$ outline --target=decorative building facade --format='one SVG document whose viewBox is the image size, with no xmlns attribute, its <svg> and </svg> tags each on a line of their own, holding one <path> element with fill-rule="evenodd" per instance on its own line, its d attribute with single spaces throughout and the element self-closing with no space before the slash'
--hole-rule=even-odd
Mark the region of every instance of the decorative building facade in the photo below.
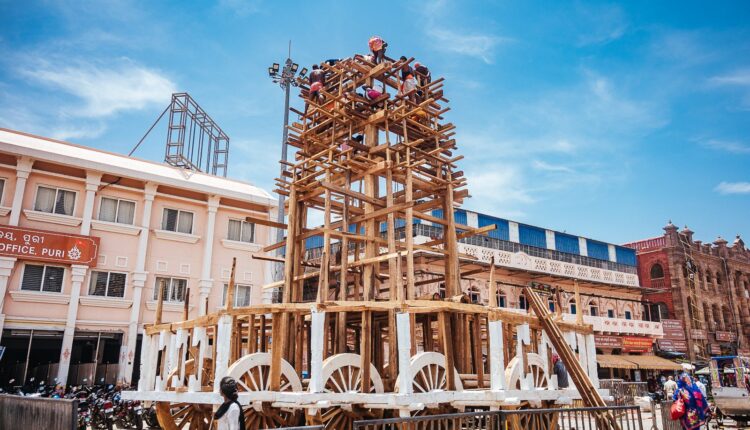
<svg viewBox="0 0 750 430">
<path fill-rule="evenodd" d="M 248 216 L 270 220 L 276 210 L 275 200 L 266 192 L 250 184 L 119 155 L 0 128 L 0 343 L 5 349 L 0 366 L 0 378 L 26 380 L 33 376 L 43 380 L 78 384 L 86 381 L 130 382 L 138 368 L 139 335 L 145 323 L 153 323 L 160 285 L 164 285 L 163 321 L 181 320 L 186 311 L 191 318 L 222 306 L 233 260 L 236 256 L 237 306 L 261 302 L 263 285 L 268 278 L 266 265 L 249 257 L 269 242 L 269 228 L 245 221 Z"/>
<path fill-rule="evenodd" d="M 711 356 L 726 354 L 750 353 L 750 258 L 750 254 L 739 235 L 730 246 L 721 236 L 711 244 L 694 239 L 693 232 L 686 227 L 680 231 L 670 222 L 664 229 L 664 235 L 627 244 L 637 252 L 638 269 L 642 284 L 652 291 L 643 296 L 650 319 L 674 319 L 684 330 L 683 340 L 676 350 L 673 343 L 667 342 L 661 349 L 667 351 L 684 352 L 692 362 L 704 362 Z"/>
</svg>

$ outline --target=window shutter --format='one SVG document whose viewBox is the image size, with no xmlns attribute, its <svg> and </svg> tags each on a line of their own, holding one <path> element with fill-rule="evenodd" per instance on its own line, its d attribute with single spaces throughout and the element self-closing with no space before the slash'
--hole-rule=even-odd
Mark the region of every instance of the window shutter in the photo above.
<svg viewBox="0 0 750 430">
<path fill-rule="evenodd" d="M 107 272 L 93 271 L 91 275 L 89 295 L 102 296 L 106 296 L 107 276 Z"/>
<path fill-rule="evenodd" d="M 2 198 L 4 190 L 5 180 L 0 179 L 0 199 Z"/>
<path fill-rule="evenodd" d="M 99 213 L 99 219 L 103 221 L 115 222 L 116 213 L 117 205 L 117 200 L 109 198 L 102 198 L 101 201 Z"/>
<path fill-rule="evenodd" d="M 178 232 L 183 233 L 191 234 L 192 232 L 193 217 L 193 213 L 180 211 L 179 213 Z"/>
<path fill-rule="evenodd" d="M 250 243 L 254 242 L 254 234 L 255 224 L 253 223 L 243 222 L 242 235 L 242 241 Z"/>
<path fill-rule="evenodd" d="M 158 300 L 158 293 L 161 287 L 162 281 L 164 284 L 164 290 L 162 296 L 165 301 L 168 297 L 168 293 L 170 285 L 169 278 L 156 277 L 153 298 L 155 301 Z"/>
<path fill-rule="evenodd" d="M 162 222 L 162 229 L 170 231 L 176 231 L 178 210 L 168 209 L 165 208 L 164 210 Z"/>
<path fill-rule="evenodd" d="M 135 203 L 133 202 L 119 200 L 119 209 L 117 213 L 117 222 L 125 224 L 134 224 L 134 219 Z"/>
<path fill-rule="evenodd" d="M 46 292 L 61 292 L 62 288 L 64 269 L 60 267 L 54 267 L 46 266 L 45 269 L 43 285 L 42 286 L 42 290 Z"/>
<path fill-rule="evenodd" d="M 35 204 L 35 210 L 50 213 L 52 213 L 55 206 L 55 194 L 56 190 L 50 188 L 38 186 Z"/>
<path fill-rule="evenodd" d="M 21 289 L 31 291 L 40 291 L 42 283 L 44 268 L 44 266 L 27 264 L 25 265 Z"/>
<path fill-rule="evenodd" d="M 239 241 L 241 236 L 241 222 L 237 220 L 229 220 L 228 229 L 228 240 Z"/>
<path fill-rule="evenodd" d="M 57 214 L 69 215 L 73 215 L 73 211 L 75 198 L 75 193 L 70 191 L 62 190 L 57 190 L 57 194 L 55 206 L 54 211 Z"/>
<path fill-rule="evenodd" d="M 109 275 L 109 284 L 107 292 L 107 297 L 124 297 L 124 293 L 126 281 L 126 274 L 120 273 L 111 272 Z"/>
</svg>

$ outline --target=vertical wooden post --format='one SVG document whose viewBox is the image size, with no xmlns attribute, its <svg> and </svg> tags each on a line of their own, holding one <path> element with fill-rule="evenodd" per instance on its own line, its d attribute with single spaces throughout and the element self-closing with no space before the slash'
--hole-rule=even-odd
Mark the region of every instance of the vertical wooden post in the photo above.
<svg viewBox="0 0 750 430">
<path fill-rule="evenodd" d="M 188 320 L 189 314 L 190 293 L 190 289 L 188 288 L 187 288 L 185 293 L 185 297 L 183 311 L 183 315 L 182 320 L 184 321 Z"/>
<path fill-rule="evenodd" d="M 154 324 L 157 325 L 162 323 L 163 301 L 164 292 L 166 285 L 165 279 L 162 279 L 159 284 L 159 288 L 157 305 L 155 315 L 155 320 Z"/>
<path fill-rule="evenodd" d="M 443 234 L 445 254 L 445 274 L 446 296 L 451 297 L 461 293 L 460 284 L 460 276 L 458 264 L 457 237 L 455 226 L 455 220 L 453 204 L 453 192 L 452 175 L 450 169 L 446 165 L 445 172 L 445 179 L 447 182 L 444 198 L 443 214 L 447 224 L 443 230 Z"/>
<path fill-rule="evenodd" d="M 447 390 L 455 390 L 455 371 L 453 345 L 453 342 L 451 330 L 451 322 L 450 315 L 444 311 L 438 312 L 438 320 L 444 354 L 446 359 L 446 370 Z"/>
<path fill-rule="evenodd" d="M 582 326 L 583 322 L 583 315 L 580 300 L 580 292 L 579 288 L 578 281 L 577 279 L 574 279 L 575 296 L 576 308 L 576 323 Z"/>
<path fill-rule="evenodd" d="M 494 279 L 495 267 L 495 259 L 494 254 L 490 260 L 490 267 L 488 284 L 489 300 L 489 304 L 490 308 L 494 308 L 498 307 L 497 294 L 497 287 L 496 283 Z"/>
<path fill-rule="evenodd" d="M 484 365 L 482 353 L 482 338 L 481 327 L 480 314 L 475 314 L 473 317 L 473 334 L 471 338 L 473 346 L 474 365 L 478 381 L 478 388 L 484 388 Z"/>
<path fill-rule="evenodd" d="M 361 332 L 360 337 L 361 379 L 361 387 L 363 393 L 369 393 L 370 391 L 371 379 L 370 381 L 371 373 L 370 368 L 372 360 L 372 343 L 371 339 L 372 329 L 372 312 L 367 310 L 362 312 Z"/>
<path fill-rule="evenodd" d="M 236 257 L 233 257 L 232 264 L 229 281 L 227 289 L 226 303 L 226 307 L 227 311 L 231 311 L 234 307 L 235 285 L 236 261 Z"/>
<path fill-rule="evenodd" d="M 496 391 L 506 389 L 506 384 L 504 372 L 505 370 L 504 355 L 503 321 L 488 321 L 489 353 L 488 360 L 490 367 L 490 378 L 491 390 Z"/>
</svg>

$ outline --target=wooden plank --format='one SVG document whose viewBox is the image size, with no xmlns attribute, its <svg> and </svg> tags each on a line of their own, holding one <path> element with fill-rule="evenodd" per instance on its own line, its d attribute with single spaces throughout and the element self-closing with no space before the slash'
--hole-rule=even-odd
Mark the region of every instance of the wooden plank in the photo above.
<svg viewBox="0 0 750 430">
<path fill-rule="evenodd" d="M 371 327 L 372 319 L 372 315 L 370 311 L 363 311 L 362 315 L 360 335 L 360 354 L 361 362 L 360 366 L 362 378 L 361 383 L 362 392 L 369 393 L 371 385 L 371 370 L 370 366 L 372 361 L 372 332 Z"/>
<path fill-rule="evenodd" d="M 251 216 L 246 216 L 245 221 L 252 223 L 271 227 L 286 230 L 288 225 L 280 223 L 267 219 Z M 281 207 L 279 210 L 283 210 Z"/>
<path fill-rule="evenodd" d="M 446 370 L 447 390 L 451 391 L 456 389 L 455 380 L 453 342 L 451 330 L 451 325 L 449 315 L 445 312 L 438 312 L 438 323 L 441 336 L 443 350 L 446 360 Z"/>
<path fill-rule="evenodd" d="M 474 228 L 468 231 L 465 231 L 461 233 L 456 235 L 456 239 L 459 240 L 464 238 L 483 234 L 496 229 L 497 228 L 495 224 L 490 225 L 478 228 Z M 424 246 L 434 246 L 442 243 L 442 240 L 435 240 L 421 244 Z"/>
<path fill-rule="evenodd" d="M 348 190 L 325 181 L 321 181 L 321 186 L 329 190 L 361 201 L 367 203 L 381 207 L 385 207 L 387 205 L 382 200 L 375 197 L 360 193 L 352 190 Z"/>
<path fill-rule="evenodd" d="M 233 257 L 232 261 L 232 265 L 230 275 L 230 277 L 227 289 L 226 305 L 226 309 L 231 312 L 234 307 L 235 284 L 236 262 L 236 257 Z"/>
<path fill-rule="evenodd" d="M 471 337 L 473 348 L 474 367 L 478 380 L 478 388 L 482 389 L 485 385 L 484 380 L 484 364 L 482 352 L 482 336 L 480 315 L 473 315 L 473 332 Z"/>
</svg>

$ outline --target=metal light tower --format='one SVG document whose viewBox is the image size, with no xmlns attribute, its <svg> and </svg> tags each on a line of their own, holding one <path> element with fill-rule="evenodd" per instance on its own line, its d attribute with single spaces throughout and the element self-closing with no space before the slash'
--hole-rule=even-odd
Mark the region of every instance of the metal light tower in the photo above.
<svg viewBox="0 0 750 430">
<path fill-rule="evenodd" d="M 281 177 L 286 169 L 287 153 L 288 145 L 287 147 L 289 114 L 290 88 L 298 86 L 298 79 L 304 77 L 308 70 L 303 67 L 297 75 L 298 65 L 290 58 L 291 50 L 291 42 L 290 40 L 288 57 L 285 62 L 282 70 L 279 63 L 273 63 L 268 69 L 269 77 L 285 91 L 285 100 L 281 158 L 282 162 L 280 169 Z M 284 209 L 284 196 L 280 193 L 278 199 L 278 212 L 277 221 L 283 224 L 285 220 Z M 277 281 L 281 279 L 283 271 L 280 264 L 276 264 L 274 272 L 274 280 Z M 277 242 L 281 242 L 284 238 L 284 231 L 281 229 L 277 229 Z"/>
</svg>

